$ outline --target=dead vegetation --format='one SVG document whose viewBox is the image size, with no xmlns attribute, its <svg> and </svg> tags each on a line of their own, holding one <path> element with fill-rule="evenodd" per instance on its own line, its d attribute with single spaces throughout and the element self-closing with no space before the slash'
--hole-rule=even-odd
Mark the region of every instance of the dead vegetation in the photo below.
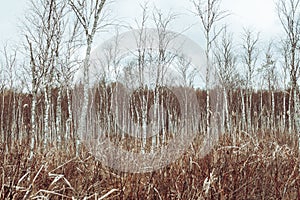
<svg viewBox="0 0 300 200">
<path fill-rule="evenodd" d="M 268 133 L 259 135 L 256 138 L 241 132 L 235 145 L 230 135 L 223 135 L 218 144 L 209 154 L 202 158 L 199 153 L 198 145 L 192 145 L 182 157 L 170 165 L 154 172 L 141 174 L 122 173 L 104 166 L 82 147 L 80 156 L 76 157 L 71 144 L 67 149 L 59 150 L 52 146 L 42 154 L 37 153 L 32 160 L 28 160 L 29 148 L 26 144 L 22 145 L 15 144 L 9 153 L 2 151 L 0 155 L 1 176 L 0 183 L 1 187 L 0 198 L 5 199 L 300 199 L 300 182 L 298 146 L 294 141 L 298 141 L 294 135 L 282 134 L 273 135 Z"/>
<path fill-rule="evenodd" d="M 35 144 L 34 155 L 30 161 L 30 142 L 29 135 L 23 126 L 27 126 L 29 111 L 25 106 L 25 102 L 30 108 L 30 99 L 14 95 L 23 101 L 19 106 L 11 107 L 7 98 L 3 98 L 6 112 L 10 109 L 15 112 L 23 108 L 21 118 L 6 117 L 3 114 L 2 129 L 2 136 L 7 136 L 0 146 L 0 199 L 184 199 L 300 199 L 300 169 L 298 136 L 294 133 L 288 133 L 285 125 L 285 131 L 280 131 L 284 121 L 280 118 L 272 124 L 266 125 L 264 119 L 269 119 L 270 115 L 259 108 L 269 109 L 270 105 L 268 100 L 262 105 L 256 107 L 252 112 L 262 113 L 259 117 L 253 113 L 253 121 L 258 125 L 253 125 L 252 133 L 241 130 L 240 122 L 241 114 L 239 109 L 241 106 L 238 102 L 230 107 L 230 111 L 236 111 L 232 118 L 232 132 L 221 136 L 214 148 L 205 157 L 201 156 L 201 140 L 196 137 L 194 142 L 182 156 L 171 164 L 153 172 L 136 174 L 120 172 L 106 166 L 98 160 L 84 147 L 76 148 L 75 141 L 71 134 L 68 140 L 63 139 L 59 146 L 54 137 L 45 150 L 42 141 L 42 128 L 38 128 L 40 141 Z M 20 134 L 16 134 L 12 137 L 8 137 L 14 123 L 19 125 Z M 63 122 L 68 118 L 65 104 L 67 100 L 62 100 Z M 131 137 L 126 137 L 127 151 L 131 143 L 135 143 Z M 199 93 L 199 102 L 205 99 L 204 93 Z M 253 105 L 260 101 L 254 94 Z M 275 99 L 282 105 L 280 93 Z M 279 107 L 275 110 L 280 117 L 282 112 Z M 264 100 L 268 99 L 266 93 Z M 124 163 L 129 161 L 119 160 Z M 53 119 L 57 118 L 53 113 Z M 39 106 L 43 107 L 41 101 Z"/>
</svg>

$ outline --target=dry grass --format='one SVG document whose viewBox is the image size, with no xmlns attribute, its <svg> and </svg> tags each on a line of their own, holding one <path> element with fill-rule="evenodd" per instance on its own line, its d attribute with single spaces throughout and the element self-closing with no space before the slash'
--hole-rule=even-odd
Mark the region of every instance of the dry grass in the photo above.
<svg viewBox="0 0 300 200">
<path fill-rule="evenodd" d="M 34 159 L 28 160 L 28 151 L 26 146 L 14 145 L 9 153 L 2 151 L 0 155 L 0 199 L 186 199 L 300 199 L 300 165 L 295 136 L 284 134 L 269 135 L 264 134 L 254 137 L 241 133 L 239 139 L 233 144 L 232 136 L 224 135 L 211 153 L 202 158 L 200 158 L 197 145 L 192 145 L 186 153 L 178 160 L 163 169 L 149 173 L 139 174 L 121 173 L 105 167 L 82 147 L 80 157 L 75 157 L 71 147 L 59 151 L 53 147 L 43 154 L 36 153 Z"/>
</svg>

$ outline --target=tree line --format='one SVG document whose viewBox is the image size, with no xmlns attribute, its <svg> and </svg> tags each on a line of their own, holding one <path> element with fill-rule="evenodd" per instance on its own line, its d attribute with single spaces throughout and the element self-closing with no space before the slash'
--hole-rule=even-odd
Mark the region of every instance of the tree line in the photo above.
<svg viewBox="0 0 300 200">
<path fill-rule="evenodd" d="M 2 52 L 2 66 L 0 84 L 1 138 L 7 149 L 15 141 L 21 142 L 25 138 L 30 148 L 30 157 L 32 157 L 35 148 L 45 149 L 55 141 L 59 147 L 63 140 L 68 141 L 71 137 L 76 150 L 80 144 L 81 135 L 89 129 L 89 119 L 105 120 L 107 133 L 117 131 L 112 122 L 117 119 L 108 117 L 111 102 L 109 88 L 112 88 L 108 73 L 114 71 L 115 77 L 123 76 L 129 85 L 131 80 L 137 80 L 141 88 L 133 102 L 140 110 L 124 113 L 120 116 L 125 127 L 126 115 L 132 117 L 142 127 L 146 126 L 151 112 L 157 116 L 159 126 L 164 128 L 164 121 L 168 121 L 168 126 L 173 123 L 172 118 L 177 111 L 172 113 L 165 108 L 172 95 L 164 93 L 161 86 L 168 78 L 166 71 L 175 62 L 184 86 L 196 92 L 202 115 L 193 117 L 190 127 L 194 130 L 209 133 L 211 126 L 211 111 L 215 98 L 211 98 L 214 90 L 209 87 L 212 81 L 209 74 L 213 73 L 222 86 L 219 100 L 222 101 L 221 124 L 222 132 L 232 134 L 236 140 L 242 131 L 253 134 L 259 131 L 263 132 L 297 133 L 300 125 L 298 80 L 299 72 L 300 9 L 298 0 L 285 1 L 281 0 L 276 1 L 278 17 L 283 29 L 283 36 L 277 44 L 270 43 L 265 50 L 261 50 L 259 33 L 245 28 L 241 37 L 242 43 L 238 48 L 229 27 L 221 24 L 230 13 L 221 9 L 221 0 L 193 0 L 194 14 L 199 20 L 205 41 L 204 51 L 207 62 L 205 81 L 205 88 L 201 90 L 193 87 L 193 80 L 190 71 L 199 70 L 199 65 L 190 70 L 191 65 L 186 58 L 168 53 L 168 45 L 176 36 L 168 33 L 169 29 L 178 16 L 174 13 L 166 13 L 156 8 L 152 10 L 148 3 L 142 6 L 142 16 L 136 20 L 136 26 L 128 29 L 138 28 L 140 31 L 136 37 L 138 48 L 134 55 L 133 61 L 122 64 L 118 52 L 118 41 L 116 36 L 115 45 L 105 50 L 106 58 L 100 62 L 104 70 L 98 77 L 98 85 L 90 89 L 90 80 L 91 54 L 95 36 L 109 27 L 117 27 L 115 20 L 109 18 L 109 1 L 103 0 L 76 1 L 50 0 L 30 1 L 29 10 L 23 22 L 22 33 L 24 40 L 20 47 L 14 50 L 4 45 Z M 152 52 L 144 43 L 150 37 L 146 30 L 149 23 L 153 25 L 159 37 L 157 52 Z M 151 64 L 156 64 L 158 70 L 152 72 L 156 78 L 154 89 L 147 89 L 143 83 L 145 70 Z M 168 133 L 163 130 L 162 134 L 151 138 L 150 144 L 160 145 Z M 74 85 L 75 74 L 80 66 L 84 77 L 79 87 Z M 141 139 L 141 151 L 146 151 L 147 139 L 147 130 L 143 128 Z M 100 102 L 94 114 L 90 111 L 94 102 L 92 93 Z M 119 65 L 124 65 L 122 75 L 117 70 Z M 149 102 L 156 108 L 149 112 Z M 77 102 L 80 109 L 73 109 Z M 127 131 L 133 131 L 129 125 Z M 21 54 L 25 60 L 19 59 Z M 121 81 L 116 78 L 115 83 Z"/>
</svg>

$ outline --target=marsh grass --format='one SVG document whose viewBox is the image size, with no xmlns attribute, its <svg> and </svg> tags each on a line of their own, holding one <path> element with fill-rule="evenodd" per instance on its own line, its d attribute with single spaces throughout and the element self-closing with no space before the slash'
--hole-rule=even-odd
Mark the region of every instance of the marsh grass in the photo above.
<svg viewBox="0 0 300 200">
<path fill-rule="evenodd" d="M 241 133 L 235 145 L 230 134 L 223 135 L 218 143 L 211 152 L 204 157 L 200 157 L 199 148 L 196 140 L 182 157 L 166 167 L 159 170 L 147 173 L 135 174 L 118 172 L 103 165 L 88 152 L 83 146 L 80 150 L 81 154 L 76 157 L 71 144 L 66 145 L 59 150 L 54 145 L 42 153 L 36 152 L 32 160 L 28 159 L 29 152 L 28 145 L 14 144 L 10 151 L 5 151 L 2 147 L 0 157 L 0 199 L 300 199 L 300 166 L 298 150 L 296 135 L 280 134 L 276 132 L 276 136 L 269 134 L 258 134 L 254 137 Z"/>
</svg>

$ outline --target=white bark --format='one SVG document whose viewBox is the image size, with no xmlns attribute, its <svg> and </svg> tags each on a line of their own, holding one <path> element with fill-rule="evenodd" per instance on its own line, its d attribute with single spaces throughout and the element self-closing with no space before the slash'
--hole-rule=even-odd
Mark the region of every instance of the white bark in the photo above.
<svg viewBox="0 0 300 200">
<path fill-rule="evenodd" d="M 300 24 L 298 23 L 300 19 L 299 12 L 300 14 L 300 7 L 299 0 L 289 0 L 291 1 L 277 0 L 277 12 L 283 29 L 285 33 L 284 50 L 284 57 L 286 66 L 289 70 L 291 86 L 289 101 L 289 133 L 292 133 L 292 131 L 297 125 L 298 117 L 297 110 L 295 110 L 298 105 L 298 96 L 297 98 L 298 85 L 297 81 L 299 74 L 299 69 L 300 65 L 299 60 L 300 55 L 299 54 L 298 48 L 300 41 Z"/>
<path fill-rule="evenodd" d="M 207 66 L 206 67 L 206 75 L 205 79 L 206 91 L 207 95 L 206 96 L 206 130 L 207 134 L 210 134 L 210 117 L 211 113 L 210 106 L 210 81 L 210 77 L 212 72 L 210 62 L 211 62 L 210 55 L 212 43 L 214 42 L 220 33 L 222 29 L 217 31 L 213 31 L 215 30 L 215 24 L 219 21 L 226 17 L 226 12 L 220 10 L 220 5 L 221 1 L 219 0 L 210 0 L 206 1 L 204 0 L 200 0 L 198 1 L 194 0 L 193 3 L 196 10 L 196 15 L 200 17 L 200 18 L 204 33 L 206 42 L 206 46 L 205 50 Z"/>
<path fill-rule="evenodd" d="M 245 131 L 246 123 L 246 112 L 245 99 L 244 94 L 242 88 L 240 91 L 241 96 L 242 108 L 242 115 L 241 128 L 244 132 Z"/>
<path fill-rule="evenodd" d="M 272 90 L 271 93 L 271 107 L 272 111 L 270 112 L 272 112 L 271 116 L 272 114 L 271 121 L 271 127 L 272 131 L 275 131 L 276 127 L 276 123 L 275 108 L 275 101 L 274 90 Z"/>
<path fill-rule="evenodd" d="M 30 156 L 29 154 L 30 161 L 33 157 L 34 150 L 35 144 L 35 138 L 37 133 L 36 132 L 36 104 L 37 100 L 36 93 L 33 89 L 34 93 L 33 91 L 32 96 L 31 115 L 31 128 L 30 145 Z"/>
<path fill-rule="evenodd" d="M 57 102 L 56 111 L 56 124 L 55 122 L 56 128 L 57 145 L 57 146 L 60 150 L 61 146 L 62 138 L 61 125 L 62 121 L 61 117 L 62 113 L 61 109 L 62 97 L 62 90 L 60 87 L 58 90 Z"/>
<path fill-rule="evenodd" d="M 67 96 L 68 108 L 68 118 L 66 122 L 66 129 L 65 138 L 64 136 L 65 141 L 68 141 L 71 136 L 71 132 L 72 134 L 74 130 L 73 129 L 73 114 L 72 109 L 71 94 L 70 94 L 71 92 L 69 88 L 69 86 L 67 86 L 66 92 Z"/>
<path fill-rule="evenodd" d="M 1 108 L 1 117 L 2 121 L 1 119 L 0 124 L 1 128 L 0 126 L 1 134 L 2 144 L 5 144 L 5 133 L 4 126 L 1 124 L 4 123 L 4 104 L 5 106 L 4 101 L 5 103 L 4 99 L 5 101 L 4 92 L 3 90 L 1 93 L 2 97 Z"/>
<path fill-rule="evenodd" d="M 283 110 L 282 117 L 283 121 L 282 125 L 283 129 L 282 131 L 283 133 L 286 129 L 286 112 L 287 114 L 286 107 L 286 92 L 284 89 L 283 94 L 283 103 L 282 107 L 283 105 Z"/>
<path fill-rule="evenodd" d="M 45 106 L 44 123 L 44 128 L 43 133 L 44 137 L 43 146 L 45 151 L 47 148 L 48 142 L 50 141 L 49 132 L 49 116 L 50 108 L 49 95 L 48 97 L 49 93 L 49 90 L 47 86 L 45 87 L 44 96 Z"/>
<path fill-rule="evenodd" d="M 288 117 L 289 125 L 289 129 L 288 129 L 290 134 L 292 133 L 293 127 L 292 112 L 292 91 L 290 91 L 289 96 L 289 102 Z"/>
<path fill-rule="evenodd" d="M 228 105 L 227 92 L 225 88 L 225 86 L 223 90 L 224 100 L 224 105 L 225 117 L 223 118 L 227 119 L 225 121 L 226 125 L 226 129 L 230 134 L 231 132 L 231 127 L 229 113 Z"/>
<path fill-rule="evenodd" d="M 250 89 L 249 93 L 246 98 L 247 104 L 246 102 L 247 108 L 247 131 L 250 133 L 252 133 L 252 113 L 251 115 L 252 109 L 252 89 Z"/>
<path fill-rule="evenodd" d="M 253 83 L 253 79 L 255 75 L 256 69 L 256 63 L 258 56 L 258 50 L 257 45 L 259 38 L 259 34 L 254 35 L 252 31 L 248 29 L 244 29 L 244 35 L 243 39 L 244 43 L 242 49 L 244 52 L 242 56 L 243 58 L 243 62 L 245 66 L 246 70 L 244 71 L 246 72 L 245 77 L 245 87 L 246 93 L 245 91 L 246 99 L 245 106 L 247 118 L 246 120 L 247 122 L 245 129 L 246 128 L 248 132 L 252 132 L 252 117 L 251 113 L 252 109 L 252 103 Z"/>
<path fill-rule="evenodd" d="M 89 134 L 86 132 L 87 126 L 88 107 L 89 91 L 89 77 L 90 57 L 93 40 L 97 30 L 101 22 L 100 19 L 106 0 L 98 0 L 87 2 L 85 0 L 76 2 L 73 0 L 68 0 L 69 4 L 74 12 L 82 27 L 86 37 L 86 47 L 84 60 L 83 65 L 83 80 L 84 88 L 82 108 L 79 122 L 79 126 L 76 138 L 76 155 L 79 156 L 79 152 L 80 138 L 85 134 Z"/>
</svg>

